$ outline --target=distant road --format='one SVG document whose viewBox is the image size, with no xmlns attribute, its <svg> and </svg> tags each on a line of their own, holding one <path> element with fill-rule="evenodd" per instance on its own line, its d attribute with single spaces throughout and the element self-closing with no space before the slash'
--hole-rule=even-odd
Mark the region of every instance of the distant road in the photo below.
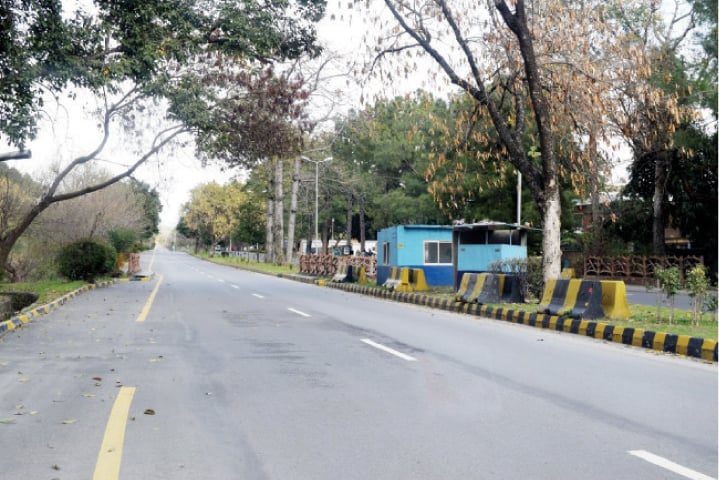
<svg viewBox="0 0 719 480">
<path fill-rule="evenodd" d="M 104 480 L 291 479 L 333 480 L 398 479 L 717 479 L 717 365 L 586 338 L 382 300 L 211 264 L 184 254 L 160 251 L 141 260 L 157 274 L 152 281 L 123 283 L 82 294 L 50 314 L 0 338 L 0 479 L 100 479 Z"/>
<path fill-rule="evenodd" d="M 656 306 L 659 301 L 662 306 L 669 306 L 662 294 L 661 299 L 657 289 L 648 290 L 644 287 L 636 286 L 627 286 L 627 295 L 628 303 L 632 304 Z M 685 293 L 678 293 L 674 299 L 674 305 L 676 309 L 691 310 L 692 308 L 692 298 Z M 716 288 L 711 292 L 716 294 Z"/>
</svg>

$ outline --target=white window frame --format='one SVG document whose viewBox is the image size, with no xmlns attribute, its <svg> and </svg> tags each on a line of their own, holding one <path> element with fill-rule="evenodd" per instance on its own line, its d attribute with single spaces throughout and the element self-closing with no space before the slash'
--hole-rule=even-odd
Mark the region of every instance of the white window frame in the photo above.
<svg viewBox="0 0 719 480">
<path fill-rule="evenodd" d="M 424 241 L 423 250 L 423 265 L 436 265 L 440 266 L 445 265 L 452 265 L 452 258 L 453 254 L 451 246 L 452 245 L 452 241 L 434 240 L 428 240 Z M 450 257 L 448 262 L 440 262 L 440 244 L 450 244 Z M 432 245 L 436 248 L 436 254 L 437 262 L 427 262 L 427 256 L 428 248 L 432 248 L 429 246 Z"/>
</svg>

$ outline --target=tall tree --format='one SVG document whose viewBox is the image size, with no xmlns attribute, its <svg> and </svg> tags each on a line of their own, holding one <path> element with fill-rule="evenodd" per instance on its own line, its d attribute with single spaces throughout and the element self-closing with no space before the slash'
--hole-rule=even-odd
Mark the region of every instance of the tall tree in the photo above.
<svg viewBox="0 0 719 480">
<path fill-rule="evenodd" d="M 197 2 L 186 0 L 167 0 L 139 3 L 133 0 L 94 0 L 94 14 L 82 9 L 66 13 L 60 0 L 9 0 L 0 3 L 0 113 L 0 134 L 6 142 L 22 148 L 37 132 L 37 124 L 47 94 L 77 98 L 78 90 L 97 96 L 104 107 L 99 123 L 101 134 L 96 147 L 76 158 L 58 173 L 35 203 L 14 227 L 0 233 L 0 268 L 5 268 L 10 251 L 24 231 L 50 205 L 102 189 L 131 175 L 137 168 L 179 136 L 211 127 L 208 113 L 216 102 L 217 90 L 198 80 L 197 71 L 207 71 L 227 57 L 248 62 L 270 62 L 318 52 L 314 24 L 324 12 L 324 0 L 306 0 L 284 2 L 211 0 Z M 168 99 L 167 127 L 162 127 L 126 170 L 105 181 L 75 191 L 63 190 L 63 182 L 73 170 L 96 159 L 108 143 L 113 122 L 131 126 L 147 107 L 148 100 Z"/>
<path fill-rule="evenodd" d="M 652 244 L 654 254 L 662 255 L 666 253 L 665 229 L 671 226 L 683 226 L 682 231 L 693 239 L 695 245 L 706 245 L 704 239 L 697 238 L 682 220 L 695 216 L 686 214 L 690 204 L 708 214 L 717 209 L 712 206 L 716 199 L 716 160 L 712 161 L 712 137 L 716 131 L 716 105 L 712 107 L 714 119 L 708 124 L 700 110 L 711 104 L 710 98 L 716 99 L 716 3 L 712 6 L 702 1 L 690 2 L 693 6 L 677 1 L 671 14 L 666 19 L 658 16 L 660 5 L 654 3 L 644 12 L 624 17 L 628 28 L 636 28 L 642 41 L 638 45 L 652 61 L 653 71 L 648 81 L 656 87 L 652 96 L 637 93 L 630 87 L 625 92 L 628 125 L 623 130 L 630 142 L 634 156 L 627 193 L 652 200 Z M 683 214 L 677 215 L 677 201 L 688 202 L 682 208 Z M 694 45 L 705 51 L 699 55 Z M 699 184 L 704 194 L 697 195 Z M 717 238 L 710 233 L 703 238 Z M 707 77 L 713 69 L 713 80 Z M 683 182 L 688 178 L 692 178 L 692 182 Z"/>
<path fill-rule="evenodd" d="M 545 279 L 560 276 L 560 177 L 564 170 L 560 162 L 561 144 L 558 140 L 566 135 L 568 112 L 581 112 L 591 119 L 602 119 L 602 112 L 613 110 L 611 103 L 617 97 L 610 91 L 617 78 L 640 78 L 646 74 L 646 65 L 628 49 L 624 37 L 628 33 L 618 28 L 612 10 L 620 4 L 637 3 L 612 1 L 563 2 L 558 0 L 524 1 L 495 0 L 487 3 L 487 10 L 473 2 L 451 2 L 432 0 L 417 8 L 397 0 L 383 0 L 393 16 L 382 39 L 380 58 L 395 53 L 419 49 L 427 55 L 449 82 L 470 95 L 479 109 L 487 115 L 506 158 L 521 173 L 541 215 L 543 234 L 543 274 Z M 397 77 L 413 75 L 419 62 L 409 53 L 396 73 Z M 536 127 L 536 137 L 529 139 L 539 154 L 530 156 L 526 146 L 530 123 Z M 597 126 L 597 134 L 605 135 L 605 123 Z M 575 181 L 582 181 L 584 177 L 575 174 Z M 401 35 L 392 32 L 397 26 Z"/>
</svg>

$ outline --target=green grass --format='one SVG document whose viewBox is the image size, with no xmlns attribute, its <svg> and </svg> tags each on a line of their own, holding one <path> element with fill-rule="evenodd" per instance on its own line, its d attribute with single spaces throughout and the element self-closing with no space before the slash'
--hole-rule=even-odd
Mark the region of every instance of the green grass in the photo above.
<svg viewBox="0 0 719 480">
<path fill-rule="evenodd" d="M 198 257 L 215 263 L 268 273 L 277 274 L 295 274 L 299 273 L 297 270 L 287 265 L 277 265 L 269 263 L 264 263 L 253 260 L 246 260 L 240 257 L 224 257 L 217 255 L 210 257 L 207 253 L 197 254 Z"/>
<path fill-rule="evenodd" d="M 51 280 L 45 280 L 44 281 L 17 283 L 0 283 L 0 291 L 9 292 L 33 292 L 39 295 L 37 303 L 41 305 L 49 303 L 56 299 L 81 287 L 87 283 L 83 281 Z"/>
<path fill-rule="evenodd" d="M 604 318 L 595 321 L 611 325 L 627 327 L 681 335 L 686 335 L 708 339 L 719 339 L 717 319 L 706 313 L 697 325 L 693 325 L 692 311 L 675 309 L 673 323 L 669 324 L 669 309 L 665 307 L 660 308 L 662 321 L 657 321 L 657 306 L 630 304 L 629 309 L 632 316 L 628 319 L 624 320 Z M 493 304 L 489 306 L 509 308 L 521 311 L 537 312 L 537 303 L 509 304 L 504 304 Z"/>
</svg>

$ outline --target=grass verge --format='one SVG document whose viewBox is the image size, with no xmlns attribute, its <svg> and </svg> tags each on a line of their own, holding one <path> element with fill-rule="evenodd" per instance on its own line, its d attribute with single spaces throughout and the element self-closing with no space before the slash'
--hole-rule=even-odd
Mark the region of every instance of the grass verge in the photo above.
<svg viewBox="0 0 719 480">
<path fill-rule="evenodd" d="M 81 287 L 87 283 L 83 281 L 53 280 L 43 280 L 45 281 L 16 283 L 0 283 L 0 292 L 33 292 L 39 295 L 38 304 L 43 305 L 51 302 L 56 299 Z"/>
<path fill-rule="evenodd" d="M 296 274 L 300 272 L 288 265 L 277 265 L 269 263 L 258 262 L 254 260 L 246 260 L 240 257 L 236 257 L 210 256 L 204 252 L 195 256 L 205 260 L 224 265 L 232 266 L 262 272 L 276 274 Z"/>
</svg>

